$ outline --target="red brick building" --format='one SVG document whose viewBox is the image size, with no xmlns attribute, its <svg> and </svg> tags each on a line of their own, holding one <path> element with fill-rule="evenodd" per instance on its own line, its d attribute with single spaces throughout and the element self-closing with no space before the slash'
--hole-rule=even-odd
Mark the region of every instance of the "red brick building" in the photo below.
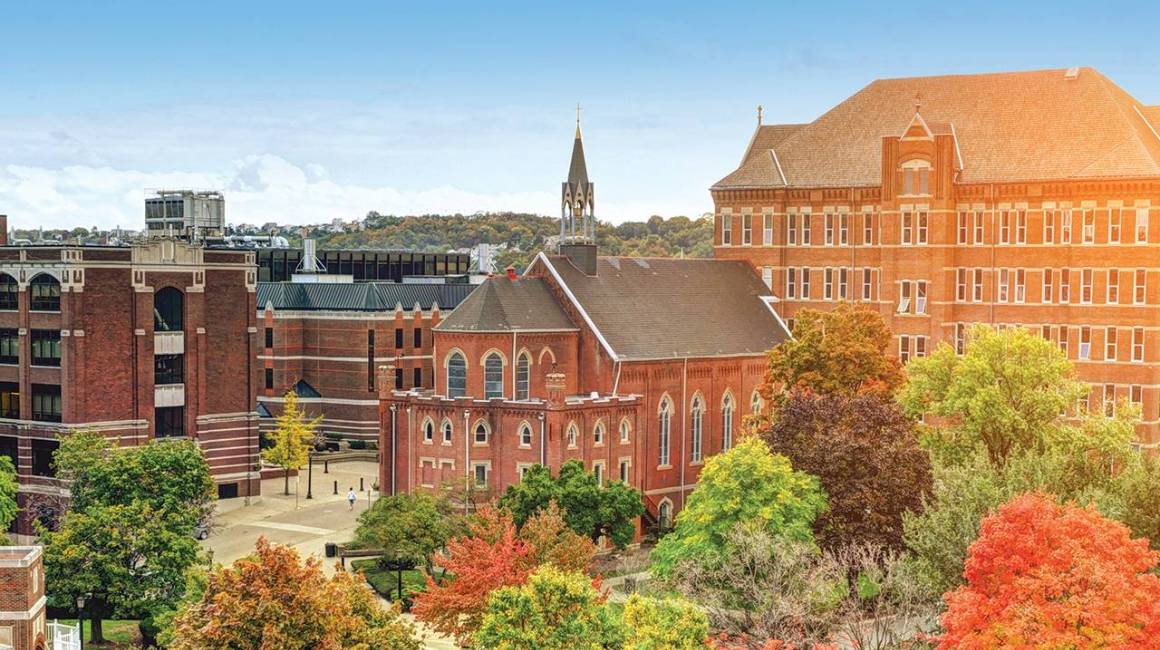
<svg viewBox="0 0 1160 650">
<path fill-rule="evenodd" d="M 1160 269 L 1160 106 L 1145 106 L 1092 68 L 1028 72 L 877 80 L 809 124 L 762 125 L 761 119 L 738 168 L 711 188 L 716 211 L 715 256 L 752 263 L 779 298 L 778 311 L 790 323 L 803 307 L 829 309 L 840 301 L 857 301 L 879 309 L 896 335 L 897 353 L 903 360 L 925 355 L 943 341 L 962 351 L 966 327 L 973 323 L 1030 328 L 1060 345 L 1092 388 L 1089 405 L 1112 414 L 1117 398 L 1142 405 L 1141 440 L 1154 446 L 1160 439 Z"/>
<path fill-rule="evenodd" d="M 256 475 L 257 424 L 253 409 L 256 386 L 254 379 L 256 267 L 251 252 L 208 249 L 165 238 L 130 247 L 0 247 L 0 450 L 15 462 L 20 483 L 18 532 L 31 532 L 31 519 L 58 514 L 67 492 L 53 474 L 51 459 L 61 437 L 77 430 L 97 430 L 125 445 L 138 444 L 156 438 L 185 436 L 196 439 L 206 454 L 222 498 L 258 494 Z"/>
<path fill-rule="evenodd" d="M 258 409 L 261 431 L 272 431 L 288 390 L 294 390 L 307 414 L 322 417 L 319 432 L 349 440 L 379 441 L 378 365 L 390 364 L 395 368 L 386 380 L 392 389 L 431 388 L 434 374 L 432 329 L 476 287 L 468 284 L 409 284 L 385 282 L 328 281 L 328 276 L 319 274 L 317 282 L 263 282 L 258 284 L 258 317 L 262 334 L 257 356 L 259 378 Z"/>
<path fill-rule="evenodd" d="M 756 390 L 764 378 L 765 353 L 788 335 L 773 309 L 771 293 L 749 265 L 738 261 L 601 257 L 592 241 L 594 192 L 587 175 L 578 128 L 569 176 L 562 189 L 562 241 L 558 255 L 541 253 L 521 277 L 513 273 L 487 281 L 433 329 L 433 389 L 395 390 L 382 386 L 381 485 L 388 494 L 431 488 L 452 480 L 498 491 L 519 480 L 525 468 L 541 463 L 555 469 L 568 459 L 579 459 L 602 480 L 622 480 L 643 491 L 651 518 L 668 519 L 681 507 L 706 457 L 730 446 L 746 414 L 762 406 Z M 386 377 L 395 371 L 388 363 L 383 369 Z"/>
<path fill-rule="evenodd" d="M 0 650 L 45 650 L 48 646 L 46 623 L 46 597 L 42 550 L 40 546 L 0 546 Z"/>
</svg>

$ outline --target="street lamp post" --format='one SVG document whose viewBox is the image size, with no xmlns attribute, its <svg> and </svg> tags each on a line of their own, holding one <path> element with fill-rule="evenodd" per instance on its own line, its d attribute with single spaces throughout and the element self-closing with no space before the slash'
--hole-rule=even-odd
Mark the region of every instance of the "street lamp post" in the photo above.
<svg viewBox="0 0 1160 650">
<path fill-rule="evenodd" d="M 83 632 L 83 616 L 84 606 L 87 600 L 87 594 L 77 595 L 75 601 L 78 614 L 78 631 L 79 649 L 83 650 L 84 637 Z"/>
<path fill-rule="evenodd" d="M 308 454 L 308 489 L 306 497 L 307 501 L 312 499 L 312 474 L 314 449 L 313 444 Z"/>
</svg>

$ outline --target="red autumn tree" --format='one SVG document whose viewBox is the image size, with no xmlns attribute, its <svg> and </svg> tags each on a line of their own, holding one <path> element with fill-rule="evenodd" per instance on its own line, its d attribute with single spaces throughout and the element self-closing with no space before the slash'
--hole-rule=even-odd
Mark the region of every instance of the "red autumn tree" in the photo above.
<svg viewBox="0 0 1160 650">
<path fill-rule="evenodd" d="M 1053 497 L 1041 494 L 1026 494 L 1014 498 L 982 522 L 980 536 L 969 549 L 964 574 L 968 584 L 944 596 L 949 608 L 941 620 L 946 632 L 939 645 L 940 650 L 953 648 L 966 650 L 1003 647 L 1154 649 L 1160 636 L 1160 578 L 1150 572 L 1160 558 L 1160 553 L 1149 550 L 1147 540 L 1132 539 L 1127 527 L 1103 517 L 1092 508 L 1058 504 Z"/>
<path fill-rule="evenodd" d="M 479 628 L 491 592 L 501 587 L 522 585 L 537 566 L 550 563 L 566 571 L 587 571 L 595 553 L 595 546 L 587 539 L 570 530 L 554 504 L 529 519 L 518 533 L 510 513 L 503 509 L 484 507 L 469 521 L 467 535 L 450 541 L 445 552 L 436 554 L 433 563 L 445 568 L 454 578 L 440 586 L 429 576 L 426 592 L 416 597 L 413 613 L 440 633 L 452 635 L 464 643 Z"/>
<path fill-rule="evenodd" d="M 903 376 L 899 362 L 888 353 L 892 340 L 892 335 L 883 318 L 877 311 L 844 303 L 831 311 L 803 310 L 797 313 L 792 340 L 784 342 L 769 352 L 769 366 L 761 392 L 767 403 L 780 404 L 786 392 L 803 391 L 825 394 L 893 394 L 902 383 Z"/>
</svg>

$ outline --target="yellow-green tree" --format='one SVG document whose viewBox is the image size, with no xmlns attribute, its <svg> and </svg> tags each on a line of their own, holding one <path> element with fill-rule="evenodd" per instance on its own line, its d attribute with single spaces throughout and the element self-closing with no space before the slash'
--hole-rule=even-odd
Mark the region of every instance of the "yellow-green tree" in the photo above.
<svg viewBox="0 0 1160 650">
<path fill-rule="evenodd" d="M 288 479 L 290 469 L 301 469 L 309 460 L 309 453 L 316 440 L 316 428 L 322 416 L 309 420 L 298 404 L 297 396 L 292 389 L 285 394 L 284 408 L 270 437 L 273 442 L 272 446 L 262 451 L 262 459 L 284 469 L 284 494 L 289 495 Z"/>
</svg>

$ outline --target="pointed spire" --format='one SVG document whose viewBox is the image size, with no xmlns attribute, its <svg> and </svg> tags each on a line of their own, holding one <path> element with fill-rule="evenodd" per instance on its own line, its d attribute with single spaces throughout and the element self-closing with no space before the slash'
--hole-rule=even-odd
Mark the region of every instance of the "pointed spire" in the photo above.
<svg viewBox="0 0 1160 650">
<path fill-rule="evenodd" d="M 577 103 L 576 108 L 576 125 L 575 140 L 581 140 L 580 117 L 581 107 L 580 103 Z"/>
<path fill-rule="evenodd" d="M 567 181 L 575 188 L 579 189 L 588 185 L 588 180 L 580 126 L 580 105 L 577 103 L 577 117 L 575 137 Z"/>
</svg>

